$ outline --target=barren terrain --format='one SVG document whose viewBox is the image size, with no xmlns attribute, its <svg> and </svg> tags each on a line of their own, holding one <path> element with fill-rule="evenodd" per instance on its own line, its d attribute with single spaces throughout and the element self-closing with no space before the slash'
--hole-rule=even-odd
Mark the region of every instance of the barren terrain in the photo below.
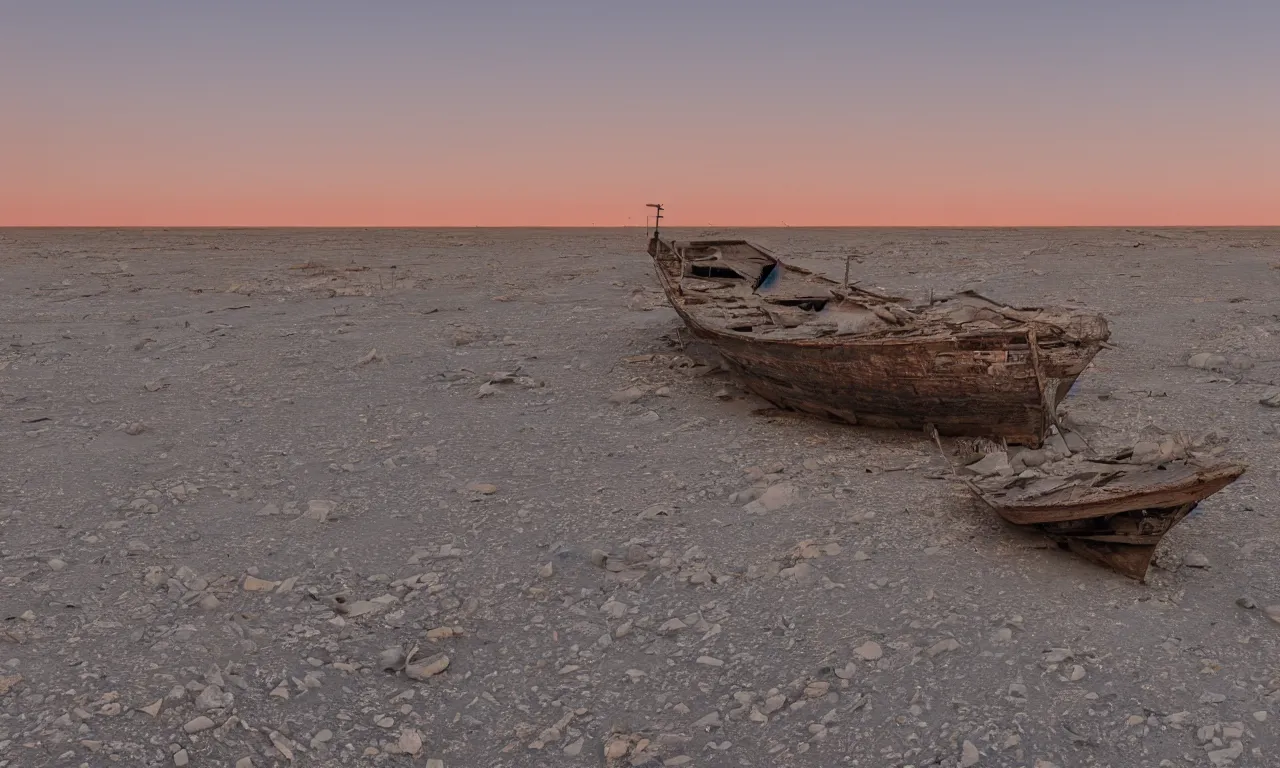
<svg viewBox="0 0 1280 768">
<path fill-rule="evenodd" d="M 0 230 L 0 753 L 0 768 L 36 766 L 780 766 L 1280 766 L 1280 625 L 1264 609 L 1280 603 L 1280 411 L 1259 403 L 1280 378 L 1280 230 L 736 230 L 802 265 L 842 278 L 847 254 L 861 284 L 909 296 L 971 288 L 1014 304 L 1077 303 L 1106 313 L 1117 349 L 1102 351 L 1064 405 L 1100 445 L 1159 430 L 1224 433 L 1251 469 L 1175 529 L 1143 586 L 1002 524 L 941 471 L 946 461 L 924 435 L 846 427 L 778 414 L 740 391 L 700 345 L 686 345 L 656 283 L 641 230 Z M 1231 365 L 1208 371 L 1185 365 L 1194 352 L 1221 353 Z"/>
</svg>

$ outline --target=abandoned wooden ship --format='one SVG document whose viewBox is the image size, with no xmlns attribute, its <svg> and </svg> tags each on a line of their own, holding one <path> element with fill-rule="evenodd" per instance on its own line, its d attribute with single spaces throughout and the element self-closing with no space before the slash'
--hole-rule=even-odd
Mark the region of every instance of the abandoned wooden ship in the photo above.
<svg viewBox="0 0 1280 768">
<path fill-rule="evenodd" d="M 1202 501 L 1233 482 L 1248 469 L 1244 464 L 1225 461 L 1207 461 L 1187 456 L 1162 460 L 1135 461 L 1131 450 L 1103 460 L 1079 461 L 1054 469 L 963 480 L 984 503 L 1011 524 L 1035 528 L 1063 546 L 1088 559 L 1143 582 L 1161 539 Z"/>
<path fill-rule="evenodd" d="M 666 297 L 693 334 L 714 346 L 745 387 L 776 406 L 850 424 L 915 430 L 931 423 L 943 434 L 991 437 L 1015 444 L 1038 446 L 1056 419 L 1057 404 L 1110 336 L 1103 316 L 1071 308 L 1014 308 L 969 292 L 917 304 L 831 280 L 780 260 L 763 247 L 744 240 L 665 241 L 659 233 L 662 206 L 651 203 L 658 212 L 648 246 Z"/>
</svg>

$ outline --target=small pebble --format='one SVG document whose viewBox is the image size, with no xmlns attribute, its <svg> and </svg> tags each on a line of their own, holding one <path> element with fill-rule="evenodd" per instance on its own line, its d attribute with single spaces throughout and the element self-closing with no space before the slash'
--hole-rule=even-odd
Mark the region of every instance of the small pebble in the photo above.
<svg viewBox="0 0 1280 768">
<path fill-rule="evenodd" d="M 1210 563 L 1207 557 L 1199 552 L 1193 551 L 1187 553 L 1183 559 L 1184 565 L 1195 568 L 1205 568 L 1209 567 Z"/>
<path fill-rule="evenodd" d="M 186 723 L 183 727 L 184 731 L 189 734 L 198 733 L 215 727 L 215 723 L 207 716 L 199 716 Z"/>
<path fill-rule="evenodd" d="M 879 659 L 884 655 L 881 646 L 877 643 L 873 641 L 868 641 L 854 650 L 854 654 L 867 661 L 874 661 Z"/>
</svg>

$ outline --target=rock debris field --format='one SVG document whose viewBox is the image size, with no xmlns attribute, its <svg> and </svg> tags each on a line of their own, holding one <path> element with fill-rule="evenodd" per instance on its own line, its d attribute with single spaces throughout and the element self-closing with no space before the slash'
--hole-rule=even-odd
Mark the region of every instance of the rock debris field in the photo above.
<svg viewBox="0 0 1280 768">
<path fill-rule="evenodd" d="M 968 288 L 1017 304 L 1082 304 L 1107 314 L 1117 349 L 1100 352 L 1063 406 L 1099 445 L 1166 433 L 1216 430 L 1251 468 L 1168 535 L 1145 586 L 1093 565 L 998 520 L 946 474 L 947 460 L 925 435 L 845 427 L 778 413 L 743 393 L 707 348 L 689 341 L 660 293 L 641 230 L 0 230 L 0 768 L 47 766 L 694 766 L 1094 767 L 1280 766 L 1280 483 L 1280 233 L 1275 230 L 689 230 L 674 236 L 742 235 L 840 280 L 846 260 L 862 285 L 913 297 Z"/>
</svg>

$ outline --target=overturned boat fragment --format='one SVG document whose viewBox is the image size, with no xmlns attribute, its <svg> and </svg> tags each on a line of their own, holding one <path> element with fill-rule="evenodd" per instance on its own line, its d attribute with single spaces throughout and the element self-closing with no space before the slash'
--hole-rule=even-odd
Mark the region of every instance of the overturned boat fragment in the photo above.
<svg viewBox="0 0 1280 768">
<path fill-rule="evenodd" d="M 979 478 L 962 478 L 973 493 L 1007 522 L 1039 530 L 1059 544 L 1088 559 L 1143 582 L 1161 539 L 1202 501 L 1233 482 L 1248 469 L 1244 464 L 1200 456 L 1185 450 L 1151 452 L 1129 450 L 1096 460 L 1077 456 L 1067 460 L 1046 463 L 1015 474 L 1007 469 Z M 1013 456 L 1013 470 L 1023 465 Z M 1002 463 L 985 461 L 989 466 Z"/>
<path fill-rule="evenodd" d="M 1014 308 L 969 292 L 917 304 L 834 281 L 781 261 L 763 247 L 744 240 L 667 241 L 655 230 L 647 245 L 666 297 L 693 334 L 714 346 L 746 388 L 780 408 L 859 425 L 917 430 L 931 423 L 943 434 L 1002 438 L 1010 443 L 1039 446 L 1056 418 L 1057 405 L 1109 337 L 1109 327 L 1102 316 L 1071 308 Z"/>
</svg>

